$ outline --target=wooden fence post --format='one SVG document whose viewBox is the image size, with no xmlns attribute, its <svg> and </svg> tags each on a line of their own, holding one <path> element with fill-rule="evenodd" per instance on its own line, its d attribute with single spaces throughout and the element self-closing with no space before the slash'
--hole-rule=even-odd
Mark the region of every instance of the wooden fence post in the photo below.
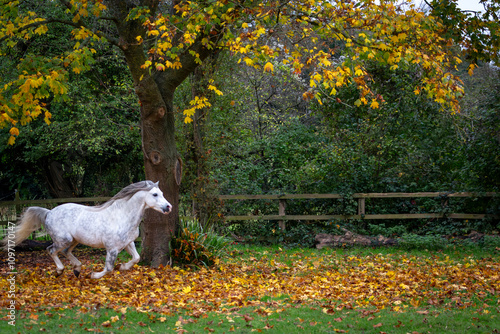
<svg viewBox="0 0 500 334">
<path fill-rule="evenodd" d="M 365 215 L 365 198 L 359 198 L 358 201 L 358 215 Z"/>
<path fill-rule="evenodd" d="M 284 216 L 286 211 L 286 200 L 284 199 L 279 199 L 279 214 L 280 216 Z M 286 229 L 286 225 L 284 220 L 280 220 L 279 222 L 279 226 L 282 232 L 284 232 Z"/>
<path fill-rule="evenodd" d="M 15 201 L 19 202 L 20 201 L 20 197 L 18 189 L 15 189 Z M 16 217 L 19 212 L 20 214 L 21 209 L 21 205 L 17 204 L 16 204 L 15 208 L 16 212 Z"/>
</svg>

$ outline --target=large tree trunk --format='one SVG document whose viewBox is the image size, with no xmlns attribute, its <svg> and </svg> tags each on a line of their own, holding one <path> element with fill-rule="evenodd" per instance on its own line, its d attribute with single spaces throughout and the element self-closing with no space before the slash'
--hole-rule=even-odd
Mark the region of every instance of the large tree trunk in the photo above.
<svg viewBox="0 0 500 334">
<path fill-rule="evenodd" d="M 175 141 L 175 116 L 173 110 L 173 96 L 176 85 L 160 86 L 150 71 L 141 67 L 147 59 L 143 45 L 137 42 L 137 36 L 145 36 L 144 26 L 138 21 L 125 19 L 129 9 L 124 3 L 117 0 L 113 2 L 118 15 L 117 28 L 120 36 L 119 46 L 123 52 L 134 81 L 135 91 L 139 99 L 141 110 L 142 149 L 143 149 L 146 178 L 154 182 L 159 181 L 160 188 L 163 192 L 165 197 L 173 206 L 170 214 L 164 215 L 152 210 L 146 211 L 142 228 L 142 246 L 141 259 L 153 266 L 166 265 L 169 260 L 169 243 L 178 223 L 179 186 L 180 182 L 181 164 Z M 157 2 L 152 1 L 152 13 Z"/>
<path fill-rule="evenodd" d="M 141 116 L 142 126 L 142 136 L 145 170 L 146 177 L 153 181 L 160 181 L 160 185 L 165 197 L 173 205 L 172 212 L 167 216 L 152 210 L 147 210 L 143 226 L 142 241 L 142 259 L 153 266 L 166 265 L 169 259 L 169 243 L 178 223 L 179 189 L 182 170 L 182 163 L 176 148 L 175 137 L 175 119 L 172 104 L 173 91 L 171 94 L 162 94 L 169 99 L 163 101 L 167 110 L 161 108 L 151 115 L 147 111 L 143 101 Z"/>
<path fill-rule="evenodd" d="M 121 0 L 107 0 L 111 5 L 119 38 L 116 42 L 124 54 L 134 82 L 135 90 L 141 105 L 142 146 L 144 155 L 145 172 L 146 178 L 154 182 L 158 181 L 166 199 L 172 204 L 173 208 L 171 214 L 165 215 L 150 210 L 146 210 L 142 231 L 142 259 L 153 266 L 166 265 L 169 259 L 169 242 L 178 224 L 179 188 L 181 180 L 182 162 L 176 148 L 175 135 L 175 117 L 173 107 L 173 98 L 175 90 L 198 65 L 198 61 L 192 54 L 199 54 L 199 61 L 207 58 L 214 50 L 208 49 L 203 41 L 207 36 L 200 35 L 195 43 L 183 54 L 178 57 L 182 68 L 159 71 L 142 67 L 148 59 L 147 48 L 137 41 L 138 35 L 144 39 L 146 32 L 144 25 L 138 20 L 127 19 L 128 12 L 138 3 Z M 159 2 L 155 0 L 143 0 L 140 5 L 149 7 L 151 16 L 154 16 Z M 215 41 L 220 37 L 216 34 L 207 37 Z"/>
<path fill-rule="evenodd" d="M 154 182 L 158 181 L 166 199 L 174 206 L 170 214 L 166 215 L 147 209 L 142 230 L 142 249 L 141 258 L 153 266 L 166 265 L 169 260 L 169 243 L 178 223 L 179 189 L 182 170 L 182 163 L 176 147 L 175 136 L 175 117 L 173 109 L 173 95 L 176 88 L 170 87 L 160 88 L 153 76 L 141 74 L 140 78 L 135 81 L 135 89 L 141 104 L 141 114 L 142 146 L 144 157 L 145 172 L 146 178 Z M 135 62 L 133 54 L 125 57 L 130 60 L 129 67 L 133 67 L 144 63 L 144 61 Z"/>
</svg>

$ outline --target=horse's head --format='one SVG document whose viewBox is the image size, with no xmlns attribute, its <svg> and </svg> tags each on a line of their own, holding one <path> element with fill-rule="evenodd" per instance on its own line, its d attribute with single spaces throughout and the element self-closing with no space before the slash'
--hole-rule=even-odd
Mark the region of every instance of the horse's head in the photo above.
<svg viewBox="0 0 500 334">
<path fill-rule="evenodd" d="M 164 197 L 162 192 L 159 188 L 158 185 L 158 181 L 151 190 L 150 189 L 146 195 L 145 200 L 146 206 L 150 208 L 160 212 L 166 214 L 170 213 L 172 206 Z"/>
</svg>

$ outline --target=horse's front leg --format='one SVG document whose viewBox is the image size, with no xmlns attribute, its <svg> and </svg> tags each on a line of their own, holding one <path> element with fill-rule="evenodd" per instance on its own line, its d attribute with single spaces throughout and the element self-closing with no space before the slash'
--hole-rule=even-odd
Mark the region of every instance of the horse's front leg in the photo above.
<svg viewBox="0 0 500 334">
<path fill-rule="evenodd" d="M 115 262 L 118 254 L 118 250 L 114 249 L 107 249 L 106 261 L 105 262 L 104 270 L 100 272 L 92 272 L 91 277 L 93 279 L 98 279 L 109 273 L 113 271 L 114 265 Z"/>
<path fill-rule="evenodd" d="M 140 258 L 140 257 L 136 249 L 134 242 L 130 242 L 125 248 L 125 249 L 132 257 L 132 259 L 128 262 L 120 265 L 119 269 L 117 270 L 121 271 L 125 271 L 131 269 L 135 264 L 139 262 Z"/>
</svg>

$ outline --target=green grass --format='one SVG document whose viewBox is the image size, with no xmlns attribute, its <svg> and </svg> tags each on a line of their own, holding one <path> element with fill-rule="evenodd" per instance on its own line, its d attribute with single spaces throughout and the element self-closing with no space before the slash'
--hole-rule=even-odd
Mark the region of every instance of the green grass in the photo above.
<svg viewBox="0 0 500 334">
<path fill-rule="evenodd" d="M 495 257 L 500 259 L 500 251 L 496 249 L 493 250 L 474 245 L 460 246 L 461 245 L 451 246 L 441 250 L 430 250 L 425 248 L 419 249 L 404 249 L 397 247 L 356 247 L 334 248 L 324 248 L 321 250 L 310 248 L 288 248 L 279 246 L 233 245 L 228 247 L 229 260 L 234 259 L 236 256 L 238 260 L 248 260 L 252 258 L 265 256 L 290 265 L 293 264 L 293 260 L 298 257 L 304 258 L 333 255 L 338 257 L 349 256 L 368 256 L 378 254 L 385 256 L 390 255 L 396 256 L 401 255 L 440 259 L 448 258 L 452 260 L 462 260 L 465 258 L 472 257 L 478 259 Z"/>
<path fill-rule="evenodd" d="M 429 306 L 417 308 L 406 308 L 397 312 L 389 309 L 339 309 L 331 305 L 331 301 L 327 303 L 318 302 L 310 305 L 288 303 L 284 300 L 275 301 L 271 299 L 267 302 L 267 306 L 238 308 L 216 312 L 198 313 L 194 311 L 189 314 L 164 315 L 153 312 L 139 312 L 129 308 L 116 310 L 104 308 L 84 309 L 50 309 L 28 314 L 18 310 L 16 327 L 9 326 L 6 321 L 0 322 L 0 333 L 33 333 L 37 332 L 60 333 L 85 333 L 92 332 L 115 333 L 174 333 L 178 332 L 187 333 L 250 333 L 254 332 L 281 333 L 379 333 L 493 333 L 500 331 L 500 309 L 496 298 L 492 297 L 475 306 L 464 309 L 441 306 Z M 2 317 L 6 311 L 1 311 Z"/>
</svg>

